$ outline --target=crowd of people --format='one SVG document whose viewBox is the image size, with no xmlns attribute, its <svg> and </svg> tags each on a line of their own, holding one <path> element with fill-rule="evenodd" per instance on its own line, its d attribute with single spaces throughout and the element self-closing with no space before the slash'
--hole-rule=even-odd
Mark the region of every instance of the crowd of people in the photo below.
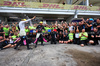
<svg viewBox="0 0 100 66">
<path fill-rule="evenodd" d="M 18 23 L 16 22 L 17 23 L 12 23 L 11 27 L 8 25 L 3 25 L 2 21 L 1 23 L 0 21 L 0 48 L 1 50 L 7 48 L 11 48 L 13 47 L 14 49 L 18 49 L 17 47 L 20 45 L 27 45 L 27 49 L 32 49 L 30 48 L 29 48 L 29 44 L 33 43 L 33 45 L 34 43 L 36 48 L 39 40 L 40 42 L 41 40 L 41 45 L 45 46 L 44 45 L 43 43 L 44 41 L 46 42 L 50 42 L 52 44 L 59 44 L 57 43 L 64 44 L 76 44 L 82 46 L 82 47 L 86 45 L 97 45 L 99 44 L 98 40 L 100 40 L 100 19 L 98 18 L 97 17 L 96 22 L 91 18 L 87 18 L 86 20 L 82 18 L 82 21 L 78 22 L 65 22 L 61 21 L 61 23 L 59 23 L 56 21 L 55 23 L 51 22 L 51 24 L 43 24 L 43 23 L 41 20 L 38 25 L 37 23 L 35 24 L 30 24 L 29 26 L 25 26 L 26 23 L 36 18 L 34 17 L 31 19 L 27 19 L 29 20 L 24 19 Z"/>
</svg>

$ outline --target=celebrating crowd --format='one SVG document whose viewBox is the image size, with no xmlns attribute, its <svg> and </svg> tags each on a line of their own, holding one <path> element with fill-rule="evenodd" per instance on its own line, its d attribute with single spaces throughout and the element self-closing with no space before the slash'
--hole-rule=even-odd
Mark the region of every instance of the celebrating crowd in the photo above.
<svg viewBox="0 0 100 66">
<path fill-rule="evenodd" d="M 98 18 L 97 17 L 96 22 L 91 18 L 87 18 L 86 20 L 82 18 L 81 17 L 82 21 L 78 22 L 65 22 L 61 21 L 61 23 L 58 23 L 57 20 L 54 24 L 52 21 L 50 26 L 50 24 L 44 24 L 41 20 L 38 25 L 37 23 L 35 24 L 30 24 L 29 26 L 25 26 L 26 23 L 30 22 L 30 21 L 35 19 L 35 15 L 32 19 L 28 19 L 28 20 L 24 19 L 23 18 L 21 22 L 20 20 L 19 25 L 16 21 L 16 23 L 12 23 L 11 28 L 10 25 L 3 25 L 2 21 L 1 23 L 0 21 L 0 48 L 1 50 L 7 48 L 11 48 L 13 47 L 14 49 L 18 49 L 18 46 L 21 45 L 26 45 L 28 50 L 33 48 L 28 47 L 30 46 L 28 45 L 32 43 L 35 44 L 35 48 L 37 47 L 38 43 L 39 40 L 44 47 L 43 41 L 44 42 L 50 42 L 52 44 L 59 44 L 57 43 L 64 44 L 76 44 L 82 46 L 82 47 L 86 45 L 97 45 L 99 44 L 98 40 L 100 40 L 100 19 Z"/>
</svg>

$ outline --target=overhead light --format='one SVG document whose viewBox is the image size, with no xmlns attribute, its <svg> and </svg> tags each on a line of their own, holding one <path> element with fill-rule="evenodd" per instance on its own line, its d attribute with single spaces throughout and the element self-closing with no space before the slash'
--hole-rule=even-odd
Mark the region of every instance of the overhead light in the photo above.
<svg viewBox="0 0 100 66">
<path fill-rule="evenodd" d="M 63 18 L 57 18 L 60 19 L 65 19 Z"/>
<path fill-rule="evenodd" d="M 8 17 L 11 18 L 19 18 L 17 17 Z"/>
</svg>

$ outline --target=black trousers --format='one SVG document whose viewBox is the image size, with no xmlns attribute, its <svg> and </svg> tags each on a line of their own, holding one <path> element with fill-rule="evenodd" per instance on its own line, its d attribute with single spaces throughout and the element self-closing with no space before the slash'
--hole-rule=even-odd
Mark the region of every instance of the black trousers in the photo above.
<svg viewBox="0 0 100 66">
<path fill-rule="evenodd" d="M 8 41 L 4 40 L 6 41 L 0 42 L 0 48 L 2 48 L 7 45 L 8 45 Z"/>
<path fill-rule="evenodd" d="M 88 34 L 88 39 L 91 40 L 92 40 L 91 34 Z"/>
<path fill-rule="evenodd" d="M 80 44 L 88 45 L 86 44 L 90 41 L 87 39 L 85 40 L 80 40 Z"/>
<path fill-rule="evenodd" d="M 54 44 L 52 43 L 56 44 L 56 38 L 51 38 L 51 44 Z"/>
<path fill-rule="evenodd" d="M 17 44 L 14 49 L 17 49 L 18 46 L 22 44 L 23 44 L 23 40 L 26 40 L 27 45 L 26 43 L 27 49 L 29 49 L 28 38 L 27 40 L 26 36 L 22 36 L 20 37 L 21 39 Z"/>
<path fill-rule="evenodd" d="M 92 45 L 98 45 L 99 43 L 98 42 L 99 38 L 93 38 L 94 44 Z"/>
<path fill-rule="evenodd" d="M 80 42 L 80 38 L 75 38 L 74 40 L 74 44 L 78 44 L 79 46 Z"/>
<path fill-rule="evenodd" d="M 40 35 L 37 39 L 36 46 L 38 43 L 38 41 L 41 41 L 41 45 L 43 45 L 43 35 L 41 33 Z"/>
<path fill-rule="evenodd" d="M 4 42 L 0 42 L 0 48 L 4 48 L 3 47 Z"/>
</svg>

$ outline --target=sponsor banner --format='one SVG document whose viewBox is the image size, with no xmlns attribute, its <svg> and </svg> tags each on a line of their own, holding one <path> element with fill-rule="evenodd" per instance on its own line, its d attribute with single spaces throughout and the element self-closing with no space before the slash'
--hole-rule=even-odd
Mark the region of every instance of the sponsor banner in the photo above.
<svg viewBox="0 0 100 66">
<path fill-rule="evenodd" d="M 59 9 L 72 10 L 83 10 L 96 11 L 100 11 L 100 7 L 99 6 L 95 6 L 91 7 L 90 6 L 86 7 L 88 6 L 78 5 L 66 5 L 68 4 L 64 5 L 62 4 L 48 3 L 44 3 L 32 2 L 18 1 L 9 1 L 1 0 L 0 2 L 0 6 L 7 7 L 16 7 L 29 8 L 34 8 L 47 9 Z"/>
</svg>

